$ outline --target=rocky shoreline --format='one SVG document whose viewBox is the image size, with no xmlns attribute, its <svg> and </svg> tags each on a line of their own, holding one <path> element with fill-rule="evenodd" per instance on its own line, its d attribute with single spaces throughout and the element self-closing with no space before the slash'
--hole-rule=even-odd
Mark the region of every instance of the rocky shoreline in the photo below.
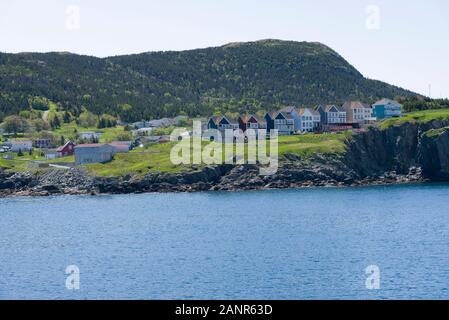
<svg viewBox="0 0 449 320">
<path fill-rule="evenodd" d="M 422 172 L 420 168 L 411 168 L 409 174 L 398 174 L 394 172 L 387 172 L 377 177 L 366 177 L 362 179 L 353 171 L 345 171 L 342 167 L 341 159 L 329 159 L 323 158 L 315 158 L 313 162 L 289 161 L 283 163 L 277 174 L 270 176 L 260 176 L 258 167 L 253 165 L 237 166 L 220 166 L 206 167 L 196 171 L 174 174 L 167 174 L 155 173 L 140 177 L 133 176 L 117 177 L 93 177 L 81 169 L 59 170 L 54 170 L 39 174 L 35 174 L 27 172 L 19 173 L 0 173 L 0 196 L 46 196 L 62 194 L 71 195 L 125 194 L 136 193 L 167 192 L 227 191 L 256 190 L 319 187 L 342 187 L 421 182 L 427 181 L 422 177 Z"/>
<path fill-rule="evenodd" d="M 426 123 L 408 123 L 383 130 L 372 128 L 367 132 L 356 135 L 347 143 L 347 150 L 344 154 L 320 155 L 305 159 L 293 154 L 284 155 L 276 174 L 269 176 L 259 176 L 259 168 L 254 165 L 245 165 L 239 166 L 227 165 L 209 166 L 180 173 L 152 173 L 144 176 L 104 177 L 96 177 L 79 168 L 66 170 L 58 169 L 43 171 L 39 173 L 23 172 L 14 173 L 0 169 L 0 196 L 46 196 L 60 194 L 78 195 L 83 194 L 122 194 L 152 192 L 236 191 L 316 187 L 342 187 L 442 181 L 449 181 L 449 121 L 436 120 Z"/>
</svg>

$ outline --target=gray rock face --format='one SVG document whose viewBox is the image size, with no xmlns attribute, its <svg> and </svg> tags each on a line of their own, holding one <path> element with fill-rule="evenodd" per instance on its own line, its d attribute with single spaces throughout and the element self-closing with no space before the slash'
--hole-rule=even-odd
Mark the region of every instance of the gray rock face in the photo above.
<svg viewBox="0 0 449 320">
<path fill-rule="evenodd" d="M 426 168 L 423 172 L 424 178 L 433 180 L 438 174 L 432 171 L 434 167 L 428 165 L 432 162 L 433 155 L 439 154 L 442 162 L 449 160 L 444 150 L 446 150 L 443 140 L 431 146 L 432 142 L 431 139 L 427 139 L 425 133 L 433 129 L 449 126 L 449 120 L 444 121 L 436 120 L 430 122 L 417 124 L 413 123 L 404 123 L 403 125 L 391 127 L 384 130 L 380 130 L 376 128 L 371 128 L 368 132 L 356 135 L 348 145 L 348 150 L 345 155 L 345 164 L 356 171 L 362 178 L 371 176 L 380 177 L 384 172 L 393 171 L 403 175 L 407 175 L 411 167 L 419 167 Z"/>
<path fill-rule="evenodd" d="M 449 128 L 446 128 L 442 131 L 432 135 L 424 134 L 419 147 L 418 157 L 419 161 L 422 165 L 423 175 L 434 181 L 449 181 Z"/>
</svg>

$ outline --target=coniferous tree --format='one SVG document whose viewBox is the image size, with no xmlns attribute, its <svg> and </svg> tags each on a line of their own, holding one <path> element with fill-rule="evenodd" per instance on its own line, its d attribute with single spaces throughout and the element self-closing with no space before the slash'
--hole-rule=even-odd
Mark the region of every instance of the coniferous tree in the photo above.
<svg viewBox="0 0 449 320">
<path fill-rule="evenodd" d="M 64 124 L 65 123 L 70 123 L 71 119 L 69 114 L 66 110 L 63 117 Z"/>
</svg>

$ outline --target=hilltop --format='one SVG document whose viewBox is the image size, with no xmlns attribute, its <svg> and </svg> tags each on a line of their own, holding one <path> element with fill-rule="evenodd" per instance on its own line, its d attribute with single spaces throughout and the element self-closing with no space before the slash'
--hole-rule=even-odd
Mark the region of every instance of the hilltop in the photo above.
<svg viewBox="0 0 449 320">
<path fill-rule="evenodd" d="M 254 42 L 232 43 L 219 47 L 181 51 L 153 52 L 104 58 L 78 55 L 65 52 L 39 53 L 0 54 L 0 118 L 29 109 L 36 97 L 77 117 L 85 109 L 98 115 L 107 114 L 118 116 L 125 121 L 129 121 L 187 114 L 191 116 L 206 115 L 216 112 L 254 112 L 272 109 L 287 105 L 312 105 L 320 103 L 340 103 L 349 99 L 359 99 L 369 102 L 381 98 L 409 97 L 417 94 L 379 81 L 367 79 L 335 51 L 321 43 L 272 40 L 262 40 Z"/>
</svg>

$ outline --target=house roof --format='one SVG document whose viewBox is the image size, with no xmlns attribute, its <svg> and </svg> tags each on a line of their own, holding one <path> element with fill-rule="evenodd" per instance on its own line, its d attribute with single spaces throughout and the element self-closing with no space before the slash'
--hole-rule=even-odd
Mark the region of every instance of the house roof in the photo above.
<svg viewBox="0 0 449 320">
<path fill-rule="evenodd" d="M 324 106 L 324 108 L 325 112 L 329 112 L 332 108 L 334 108 L 339 112 L 345 112 L 345 110 L 342 110 L 344 109 L 336 105 L 328 105 Z"/>
<path fill-rule="evenodd" d="M 215 124 L 218 125 L 221 120 L 224 117 L 222 116 L 213 116 L 211 117 L 210 117 L 209 121 L 211 121 Z"/>
<path fill-rule="evenodd" d="M 258 123 L 265 123 L 265 121 L 257 116 L 248 114 L 246 115 L 240 116 L 240 120 L 241 119 L 243 123 L 245 123 L 249 122 L 251 118 L 255 119 Z"/>
<path fill-rule="evenodd" d="M 363 103 L 359 101 L 348 101 L 343 104 L 342 108 L 346 110 L 353 109 L 367 108 L 371 108 L 371 106 L 367 104 Z"/>
<path fill-rule="evenodd" d="M 223 119 L 225 119 L 231 124 L 238 124 L 238 120 L 234 118 L 226 117 L 228 116 L 223 116 Z"/>
<path fill-rule="evenodd" d="M 77 148 L 98 148 L 103 146 L 107 146 L 110 144 L 80 144 L 74 147 Z"/>
<path fill-rule="evenodd" d="M 401 104 L 396 101 L 386 98 L 384 98 L 380 100 L 373 104 L 374 105 L 385 105 L 392 104 L 401 106 Z"/>
<path fill-rule="evenodd" d="M 271 112 L 267 112 L 265 115 L 265 116 L 267 115 L 272 119 L 273 119 L 277 116 L 278 112 L 270 111 Z"/>
<path fill-rule="evenodd" d="M 311 108 L 300 108 L 298 114 L 302 116 L 307 111 L 308 111 L 314 116 L 318 116 L 320 115 L 318 111 L 314 110 Z"/>
<path fill-rule="evenodd" d="M 276 117 L 276 118 L 280 115 L 281 115 L 286 119 L 294 119 L 292 115 L 291 114 L 291 113 L 279 111 Z"/>
<path fill-rule="evenodd" d="M 113 141 L 107 144 L 114 145 L 121 145 L 130 146 L 132 143 L 132 141 Z"/>
<path fill-rule="evenodd" d="M 15 143 L 32 143 L 32 140 L 24 139 L 10 139 L 10 141 L 8 142 Z"/>
<path fill-rule="evenodd" d="M 66 142 L 63 146 L 58 147 L 56 150 L 57 152 L 61 152 L 64 148 L 70 144 L 74 144 L 73 143 L 72 141 L 70 141 Z"/>
<path fill-rule="evenodd" d="M 240 116 L 239 119 L 244 123 L 246 123 L 251 119 L 252 115 L 242 115 L 244 116 Z"/>
</svg>

